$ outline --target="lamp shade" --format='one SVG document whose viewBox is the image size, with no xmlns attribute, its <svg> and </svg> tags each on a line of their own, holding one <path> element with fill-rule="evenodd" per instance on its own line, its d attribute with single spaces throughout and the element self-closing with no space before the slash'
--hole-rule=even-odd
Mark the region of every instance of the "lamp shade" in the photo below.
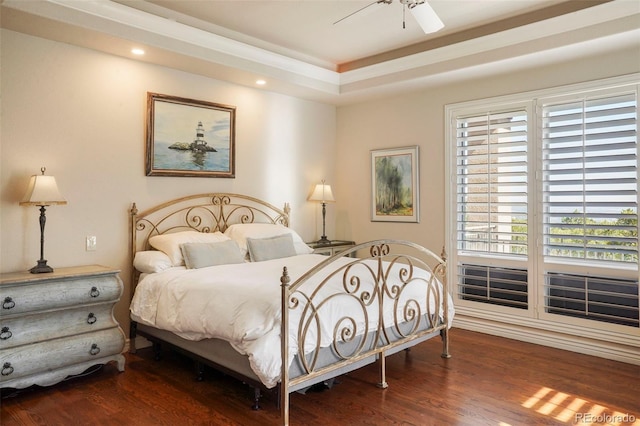
<svg viewBox="0 0 640 426">
<path fill-rule="evenodd" d="M 322 184 L 317 184 L 312 194 L 308 199 L 310 201 L 314 201 L 326 203 L 329 202 L 335 202 L 330 185 L 326 185 L 323 180 Z"/>
<path fill-rule="evenodd" d="M 42 170 L 42 175 L 35 175 L 31 176 L 27 190 L 20 204 L 26 206 L 35 206 L 64 205 L 68 203 L 61 194 L 58 188 L 54 176 L 44 176 L 44 167 Z"/>
</svg>

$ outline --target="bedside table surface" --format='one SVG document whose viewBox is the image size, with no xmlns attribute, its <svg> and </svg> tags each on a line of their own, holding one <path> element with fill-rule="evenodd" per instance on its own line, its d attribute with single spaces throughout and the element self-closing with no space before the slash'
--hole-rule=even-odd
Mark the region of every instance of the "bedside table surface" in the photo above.
<svg viewBox="0 0 640 426">
<path fill-rule="evenodd" d="M 0 285 L 7 283 L 32 282 L 47 280 L 61 279 L 68 278 L 90 274 L 97 275 L 104 275 L 121 272 L 117 269 L 99 265 L 84 265 L 86 266 L 66 267 L 55 268 L 53 272 L 47 273 L 34 274 L 27 271 L 21 271 L 4 273 L 0 273 Z"/>
<path fill-rule="evenodd" d="M 332 247 L 350 245 L 355 245 L 355 241 L 339 240 L 331 240 L 327 243 L 315 241 L 311 242 L 306 242 L 307 245 L 314 249 L 319 248 Z"/>
</svg>

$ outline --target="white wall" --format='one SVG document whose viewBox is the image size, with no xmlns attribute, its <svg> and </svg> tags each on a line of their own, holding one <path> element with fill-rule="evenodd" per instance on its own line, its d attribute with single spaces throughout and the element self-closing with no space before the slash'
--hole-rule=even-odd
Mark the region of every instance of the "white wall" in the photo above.
<svg viewBox="0 0 640 426">
<path fill-rule="evenodd" d="M 374 102 L 338 108 L 336 180 L 340 183 L 342 193 L 338 204 L 338 231 L 357 241 L 385 238 L 410 239 L 438 253 L 445 243 L 445 188 L 447 180 L 445 173 L 445 130 L 444 109 L 447 104 L 523 92 L 640 72 L 640 49 L 613 51 L 606 55 L 570 61 L 553 66 L 534 68 L 478 80 L 471 80 Z M 371 149 L 407 146 L 420 145 L 420 224 L 370 222 L 370 169 L 369 158 Z M 622 361 L 638 363 L 637 347 L 634 342 L 624 346 L 606 337 L 592 339 L 559 332 L 563 325 L 555 324 L 555 331 L 540 328 L 532 322 L 526 326 L 518 325 L 504 316 L 481 316 L 460 309 L 456 314 L 453 326 Z M 602 334 L 594 331 L 591 336 L 598 336 Z"/>
<path fill-rule="evenodd" d="M 45 257 L 53 268 L 89 264 L 101 264 L 121 269 L 126 291 L 115 315 L 126 330 L 128 326 L 129 254 L 128 210 L 133 202 L 142 210 L 164 201 L 185 195 L 209 192 L 231 192 L 252 195 L 280 207 L 289 202 L 292 208 L 292 226 L 307 240 L 317 239 L 321 235 L 320 206 L 305 201 L 314 184 L 325 178 L 331 183 L 333 177 L 336 127 L 335 107 L 236 85 L 21 34 L 3 29 L 1 33 L 1 94 L 0 173 L 1 179 L 0 272 L 28 270 L 39 257 L 40 232 L 37 207 L 22 207 L 18 204 L 24 194 L 30 175 L 38 174 L 41 166 L 46 166 L 48 174 L 55 176 L 61 191 L 68 201 L 68 205 L 48 207 L 45 234 Z M 144 137 L 147 91 L 236 106 L 236 179 L 165 177 L 146 177 L 144 170 Z M 85 252 L 85 238 L 88 234 L 97 236 L 97 251 Z M 327 230 L 334 229 L 331 219 Z"/>
<path fill-rule="evenodd" d="M 338 108 L 336 180 L 339 184 L 340 196 L 335 205 L 337 209 L 337 235 L 361 241 L 383 238 L 399 238 L 412 240 L 439 253 L 445 242 L 445 171 L 444 108 L 447 104 L 527 91 L 640 72 L 640 51 L 636 49 L 612 51 L 608 54 L 570 61 L 552 66 L 526 69 L 481 79 L 463 81 L 386 99 Z M 370 222 L 371 186 L 370 149 L 401 147 L 419 144 L 420 150 L 420 223 Z"/>
<path fill-rule="evenodd" d="M 1 205 L 0 220 L 0 271 L 28 270 L 39 257 L 38 209 L 18 206 L 29 178 L 44 165 L 55 178 L 70 204 L 48 208 L 45 256 L 54 267 L 96 263 L 121 268 L 126 287 L 124 300 L 118 304 L 117 316 L 123 325 L 127 324 L 129 273 L 127 211 L 134 200 L 140 209 L 186 194 L 218 191 L 244 193 L 265 199 L 278 207 L 289 201 L 293 209 L 293 227 L 306 239 L 316 239 L 322 232 L 318 206 L 305 201 L 314 184 L 324 177 L 332 185 L 336 202 L 327 206 L 327 236 L 362 241 L 386 237 L 410 239 L 439 252 L 445 240 L 444 106 L 450 103 L 568 84 L 640 71 L 637 50 L 613 51 L 609 54 L 439 87 L 381 100 L 338 108 L 232 84 L 3 30 L 1 36 L 2 90 L 0 148 Z M 147 177 L 144 173 L 144 129 L 147 91 L 229 104 L 237 106 L 237 179 Z M 370 149 L 420 145 L 420 224 L 370 222 Z M 86 252 L 84 248 L 86 235 L 97 235 L 98 251 Z"/>
</svg>

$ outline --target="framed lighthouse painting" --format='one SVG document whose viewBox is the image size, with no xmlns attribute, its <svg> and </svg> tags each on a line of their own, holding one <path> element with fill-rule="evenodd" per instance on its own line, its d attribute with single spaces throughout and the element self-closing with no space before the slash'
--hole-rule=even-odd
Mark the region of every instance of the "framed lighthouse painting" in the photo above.
<svg viewBox="0 0 640 426">
<path fill-rule="evenodd" d="M 235 107 L 227 105 L 148 92 L 147 97 L 146 148 L 146 176 L 210 177 L 235 178 Z"/>
</svg>

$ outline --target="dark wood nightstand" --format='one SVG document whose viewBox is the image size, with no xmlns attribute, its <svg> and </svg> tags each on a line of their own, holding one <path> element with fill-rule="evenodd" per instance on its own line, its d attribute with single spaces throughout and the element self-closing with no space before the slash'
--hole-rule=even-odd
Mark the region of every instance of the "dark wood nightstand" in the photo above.
<svg viewBox="0 0 640 426">
<path fill-rule="evenodd" d="M 332 240 L 327 243 L 313 242 L 307 242 L 306 244 L 310 247 L 314 249 L 314 253 L 319 254 L 330 256 L 334 255 L 351 247 L 355 245 L 355 241 L 336 240 Z"/>
</svg>

